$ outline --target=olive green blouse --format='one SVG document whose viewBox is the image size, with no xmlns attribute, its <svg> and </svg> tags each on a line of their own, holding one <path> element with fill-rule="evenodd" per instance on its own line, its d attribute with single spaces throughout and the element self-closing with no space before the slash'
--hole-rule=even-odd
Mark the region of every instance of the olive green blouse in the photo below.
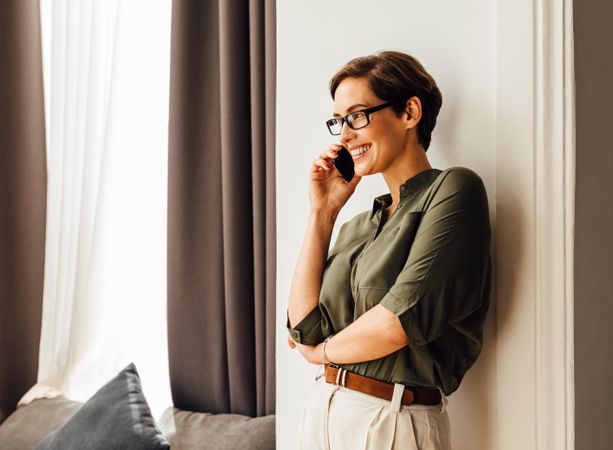
<svg viewBox="0 0 613 450">
<path fill-rule="evenodd" d="M 380 304 L 397 315 L 408 338 L 408 345 L 379 359 L 364 362 L 339 365 L 349 371 L 381 380 L 417 387 L 440 387 L 447 396 L 456 390 L 466 372 L 475 362 L 482 348 L 484 323 L 489 306 L 491 266 L 490 247 L 491 238 L 487 194 L 481 178 L 473 171 L 464 167 L 452 167 L 446 170 L 431 168 L 416 174 L 400 186 L 400 201 L 396 210 L 386 222 L 382 222 L 383 208 L 391 204 L 392 199 L 390 193 L 375 197 L 372 210 L 362 212 L 341 226 L 336 241 L 328 254 L 323 275 L 318 306 L 291 329 L 288 317 L 286 326 L 293 340 L 302 344 L 316 345 L 332 334 L 338 333 L 375 305 Z"/>
</svg>

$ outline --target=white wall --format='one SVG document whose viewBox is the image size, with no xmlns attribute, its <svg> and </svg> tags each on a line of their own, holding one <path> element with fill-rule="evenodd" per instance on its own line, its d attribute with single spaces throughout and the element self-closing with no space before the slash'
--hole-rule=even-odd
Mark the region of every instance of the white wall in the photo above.
<svg viewBox="0 0 613 450">
<path fill-rule="evenodd" d="M 287 300 L 293 269 L 301 246 L 309 207 L 307 173 L 311 160 L 337 140 L 326 131 L 324 122 L 332 113 L 333 104 L 328 92 L 328 80 L 341 66 L 352 58 L 384 49 L 403 51 L 417 57 L 436 80 L 443 95 L 443 104 L 430 148 L 427 154 L 433 167 L 442 169 L 457 165 L 470 167 L 482 177 L 488 191 L 491 218 L 495 243 L 496 107 L 496 2 L 477 0 L 457 2 L 380 1 L 376 3 L 363 0 L 328 2 L 319 0 L 308 2 L 277 2 L 277 9 L 277 234 L 277 449 L 292 449 L 294 434 L 305 397 L 318 367 L 307 364 L 298 353 L 287 346 L 286 317 Z M 497 447 L 495 326 L 496 284 L 494 280 L 483 353 L 449 401 L 454 450 L 490 450 Z M 388 191 L 380 175 L 364 178 L 339 216 L 332 238 L 334 242 L 340 224 L 371 206 L 373 197 Z"/>
</svg>

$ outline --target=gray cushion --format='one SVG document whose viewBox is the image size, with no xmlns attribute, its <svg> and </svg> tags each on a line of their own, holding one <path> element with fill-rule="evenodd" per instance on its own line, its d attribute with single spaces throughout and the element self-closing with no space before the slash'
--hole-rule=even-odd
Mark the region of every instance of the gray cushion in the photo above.
<svg viewBox="0 0 613 450">
<path fill-rule="evenodd" d="M 218 414 L 191 412 L 169 407 L 160 420 L 160 426 L 163 430 L 173 450 L 211 449 L 218 450 L 268 450 L 275 449 L 275 416 L 271 415 L 254 418 L 237 414 Z"/>
<path fill-rule="evenodd" d="M 36 450 L 126 450 L 166 450 L 170 447 L 157 426 L 142 391 L 140 379 L 135 366 L 132 362 L 110 381 L 101 388 L 60 428 L 52 432 L 36 446 Z"/>
<path fill-rule="evenodd" d="M 60 427 L 72 417 L 83 404 L 72 401 L 61 396 L 51 399 L 40 399 L 18 408 L 0 425 L 0 450 L 31 450 L 50 432 Z"/>
</svg>

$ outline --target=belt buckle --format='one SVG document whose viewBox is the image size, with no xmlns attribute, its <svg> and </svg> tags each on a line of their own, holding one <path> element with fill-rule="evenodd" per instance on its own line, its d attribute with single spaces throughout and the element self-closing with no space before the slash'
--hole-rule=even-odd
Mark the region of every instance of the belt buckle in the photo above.
<svg viewBox="0 0 613 450">
<path fill-rule="evenodd" d="M 332 363 L 331 366 L 337 369 L 335 384 L 344 387 L 346 387 L 346 380 L 347 370 L 343 368 L 337 364 Z"/>
<path fill-rule="evenodd" d="M 339 364 L 330 362 L 332 363 L 327 363 L 328 367 L 329 367 L 337 369 L 336 379 L 334 383 L 333 384 L 339 385 L 343 387 L 346 387 L 346 378 L 347 370 L 340 366 Z"/>
</svg>

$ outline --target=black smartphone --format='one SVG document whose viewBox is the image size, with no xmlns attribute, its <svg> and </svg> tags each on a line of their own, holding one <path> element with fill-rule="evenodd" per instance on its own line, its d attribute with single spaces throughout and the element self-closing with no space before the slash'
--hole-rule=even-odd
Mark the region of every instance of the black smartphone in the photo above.
<svg viewBox="0 0 613 450">
<path fill-rule="evenodd" d="M 341 148 L 337 153 L 337 157 L 333 160 L 336 167 L 346 181 L 348 182 L 352 180 L 354 176 L 354 163 L 351 155 L 345 147 L 341 147 Z"/>
</svg>

